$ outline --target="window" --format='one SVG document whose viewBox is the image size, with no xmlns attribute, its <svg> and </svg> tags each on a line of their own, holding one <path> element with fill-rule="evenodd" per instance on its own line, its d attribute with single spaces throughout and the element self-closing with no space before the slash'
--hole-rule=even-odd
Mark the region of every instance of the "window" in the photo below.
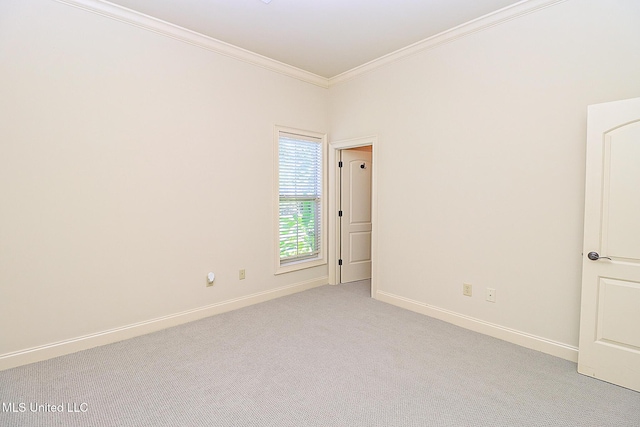
<svg viewBox="0 0 640 427">
<path fill-rule="evenodd" d="M 323 235 L 324 231 L 324 201 L 323 197 L 324 181 L 324 158 L 323 154 L 325 143 L 324 135 L 315 133 L 282 128 L 277 128 L 276 134 L 277 160 L 276 166 L 278 219 L 277 230 L 277 257 L 276 274 L 314 266 L 325 263 Z"/>
</svg>

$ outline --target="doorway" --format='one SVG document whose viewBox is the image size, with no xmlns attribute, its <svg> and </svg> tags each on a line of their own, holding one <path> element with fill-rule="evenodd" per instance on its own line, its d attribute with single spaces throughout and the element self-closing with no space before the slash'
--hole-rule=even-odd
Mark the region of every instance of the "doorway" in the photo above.
<svg viewBox="0 0 640 427">
<path fill-rule="evenodd" d="M 338 163 L 340 195 L 339 194 L 338 221 L 340 240 L 340 248 L 338 256 L 339 283 L 346 283 L 364 280 L 371 278 L 371 190 L 372 150 L 371 145 L 340 150 L 340 159 Z"/>
<path fill-rule="evenodd" d="M 377 176 L 379 156 L 377 148 L 377 137 L 370 136 L 361 138 L 330 142 L 328 155 L 329 169 L 329 193 L 328 197 L 329 207 L 329 283 L 333 285 L 341 283 L 341 271 L 339 263 L 342 249 L 341 242 L 341 231 L 339 214 L 341 203 L 340 169 L 339 164 L 343 150 L 358 149 L 356 152 L 370 152 L 371 158 L 369 165 L 365 164 L 365 168 L 361 168 L 362 162 L 353 164 L 356 169 L 364 170 L 370 173 L 370 232 L 370 242 L 369 255 L 370 260 L 371 296 L 376 299 L 377 287 L 377 255 L 378 251 L 377 242 Z"/>
</svg>

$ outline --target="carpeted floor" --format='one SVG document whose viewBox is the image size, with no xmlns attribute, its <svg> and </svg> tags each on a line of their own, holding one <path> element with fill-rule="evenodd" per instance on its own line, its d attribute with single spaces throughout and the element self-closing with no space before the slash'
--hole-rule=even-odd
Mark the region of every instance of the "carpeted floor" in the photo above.
<svg viewBox="0 0 640 427">
<path fill-rule="evenodd" d="M 369 281 L 337 286 L 325 286 L 148 335 L 54 359 L 0 372 L 1 426 L 441 426 L 640 426 L 640 393 L 576 374 L 576 364 L 479 334 L 368 298 Z M 47 405 L 62 405 L 63 412 L 46 412 Z M 8 411 L 11 402 L 18 412 Z"/>
</svg>

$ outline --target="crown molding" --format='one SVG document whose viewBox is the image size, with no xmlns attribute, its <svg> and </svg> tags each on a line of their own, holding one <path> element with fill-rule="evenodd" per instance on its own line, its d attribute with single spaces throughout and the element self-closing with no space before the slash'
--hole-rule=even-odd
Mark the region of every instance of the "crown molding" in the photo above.
<svg viewBox="0 0 640 427">
<path fill-rule="evenodd" d="M 135 11 L 103 0 L 55 0 L 55 1 L 131 25 L 168 37 L 232 58 L 282 74 L 324 88 L 328 88 L 328 79 L 315 74 L 238 47 L 213 38 Z"/>
<path fill-rule="evenodd" d="M 339 84 L 384 66 L 455 40 L 554 5 L 568 0 L 524 0 L 450 29 L 405 47 L 347 71 L 329 79 L 233 45 L 176 25 L 109 2 L 105 0 L 53 0 L 55 1 L 169 37 L 241 61 L 291 77 L 324 88 Z"/>
<path fill-rule="evenodd" d="M 473 20 L 467 22 L 410 45 L 361 65 L 350 70 L 328 79 L 330 87 L 344 82 L 389 64 L 455 40 L 495 26 L 554 5 L 567 1 L 568 0 L 524 0 Z"/>
</svg>

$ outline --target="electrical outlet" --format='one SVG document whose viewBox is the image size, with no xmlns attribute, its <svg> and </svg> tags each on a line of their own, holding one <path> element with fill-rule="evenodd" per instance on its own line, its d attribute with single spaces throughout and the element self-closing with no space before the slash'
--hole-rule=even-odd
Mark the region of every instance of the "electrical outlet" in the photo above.
<svg viewBox="0 0 640 427">
<path fill-rule="evenodd" d="M 487 288 L 486 293 L 486 300 L 490 302 L 496 302 L 496 290 L 492 288 Z"/>
<path fill-rule="evenodd" d="M 215 278 L 215 274 L 213 272 L 209 272 L 207 276 L 207 282 L 206 286 L 209 287 L 213 286 Z"/>
<path fill-rule="evenodd" d="M 240 269 L 239 272 L 239 280 L 241 280 L 245 279 L 245 269 Z"/>
<path fill-rule="evenodd" d="M 473 285 L 464 283 L 463 286 L 463 295 L 468 296 L 472 296 L 472 286 Z"/>
</svg>

